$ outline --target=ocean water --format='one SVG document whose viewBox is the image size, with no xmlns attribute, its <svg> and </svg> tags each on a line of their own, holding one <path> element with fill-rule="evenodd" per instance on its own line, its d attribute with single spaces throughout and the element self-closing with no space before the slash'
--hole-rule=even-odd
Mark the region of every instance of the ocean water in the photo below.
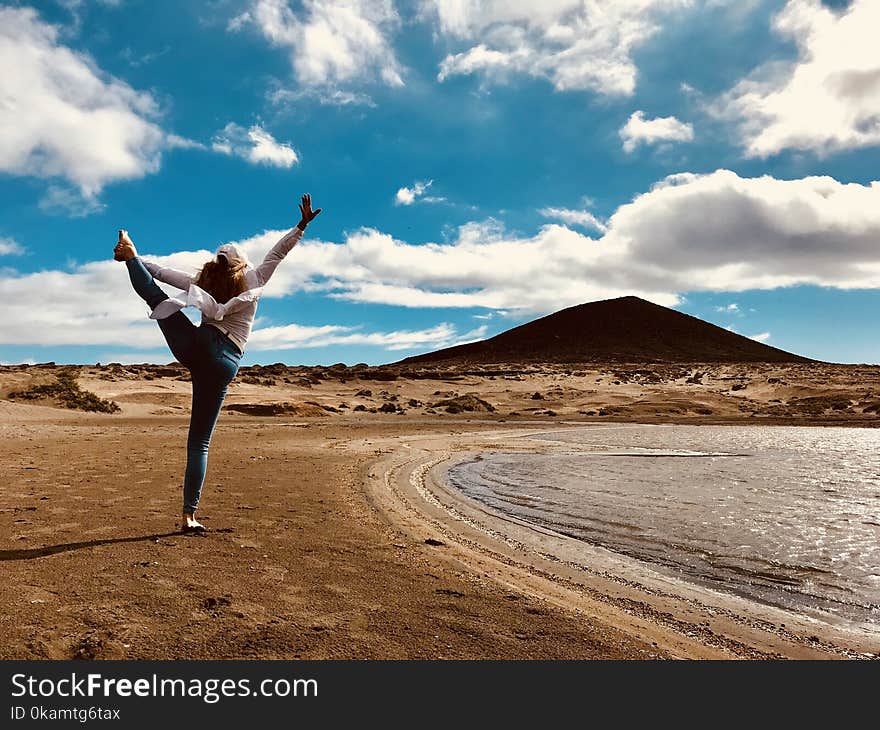
<svg viewBox="0 0 880 730">
<path fill-rule="evenodd" d="M 489 507 L 552 530 L 653 564 L 656 568 L 716 589 L 817 616 L 828 615 L 880 631 L 880 429 L 735 426 L 661 426 L 628 424 L 576 428 L 537 437 L 554 443 L 554 454 L 491 452 L 451 468 L 449 475 L 451 485 Z"/>
</svg>

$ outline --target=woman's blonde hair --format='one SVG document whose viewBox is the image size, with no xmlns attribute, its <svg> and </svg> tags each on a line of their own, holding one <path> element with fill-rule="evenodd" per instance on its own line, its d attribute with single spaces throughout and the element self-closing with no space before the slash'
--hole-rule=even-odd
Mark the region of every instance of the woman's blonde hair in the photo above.
<svg viewBox="0 0 880 730">
<path fill-rule="evenodd" d="M 247 264 L 243 261 L 231 261 L 224 255 L 219 255 L 214 259 L 207 262 L 202 268 L 195 279 L 194 283 L 213 296 L 218 303 L 224 303 L 247 290 L 244 277 Z"/>
</svg>

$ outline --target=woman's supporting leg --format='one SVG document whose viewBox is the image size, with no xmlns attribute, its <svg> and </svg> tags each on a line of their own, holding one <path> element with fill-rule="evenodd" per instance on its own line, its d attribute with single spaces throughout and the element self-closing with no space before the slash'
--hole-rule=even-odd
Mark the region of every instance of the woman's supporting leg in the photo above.
<svg viewBox="0 0 880 730">
<path fill-rule="evenodd" d="M 167 318 L 157 320 L 159 326 L 172 353 L 179 362 L 189 367 L 191 363 L 195 337 L 197 327 L 179 310 Z M 138 256 L 126 260 L 126 265 L 132 285 L 137 294 L 145 301 L 152 311 L 162 301 L 169 297 L 157 284 Z"/>
<path fill-rule="evenodd" d="M 187 444 L 187 462 L 184 482 L 183 507 L 184 514 L 193 514 L 197 509 L 207 468 L 209 444 L 227 391 L 227 385 L 220 384 L 213 378 L 200 377 L 194 372 L 192 384 L 193 388 L 191 418 Z"/>
</svg>

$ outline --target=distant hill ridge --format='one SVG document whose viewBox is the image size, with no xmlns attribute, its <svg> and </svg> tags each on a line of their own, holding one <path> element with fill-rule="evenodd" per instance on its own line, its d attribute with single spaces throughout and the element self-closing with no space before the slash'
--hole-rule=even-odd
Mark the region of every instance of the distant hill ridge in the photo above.
<svg viewBox="0 0 880 730">
<path fill-rule="evenodd" d="M 809 359 L 769 346 L 686 314 L 655 304 L 634 296 L 619 298 L 576 305 L 513 328 L 487 339 L 402 359 L 398 364 L 435 363 L 475 364 L 529 362 L 577 363 L 582 362 L 810 362 Z"/>
</svg>

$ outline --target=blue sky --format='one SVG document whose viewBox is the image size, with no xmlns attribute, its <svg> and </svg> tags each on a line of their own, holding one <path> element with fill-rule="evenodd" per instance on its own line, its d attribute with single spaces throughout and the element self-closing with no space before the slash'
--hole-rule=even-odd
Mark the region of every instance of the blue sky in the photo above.
<svg viewBox="0 0 880 730">
<path fill-rule="evenodd" d="M 380 363 L 495 333 L 568 305 L 634 293 L 797 353 L 839 362 L 879 362 L 880 184 L 871 186 L 880 167 L 880 55 L 870 31 L 880 23 L 880 3 L 807 0 L 622 0 L 585 4 L 578 2 L 332 0 L 320 3 L 277 0 L 45 0 L 0 3 L 0 292 L 8 306 L 0 325 L 0 362 L 167 362 L 171 358 L 120 264 L 110 261 L 117 228 L 127 228 L 143 257 L 194 271 L 223 242 L 238 241 L 257 259 L 298 219 L 297 198 L 307 190 L 324 211 L 266 289 L 246 355 L 246 363 Z"/>
</svg>

